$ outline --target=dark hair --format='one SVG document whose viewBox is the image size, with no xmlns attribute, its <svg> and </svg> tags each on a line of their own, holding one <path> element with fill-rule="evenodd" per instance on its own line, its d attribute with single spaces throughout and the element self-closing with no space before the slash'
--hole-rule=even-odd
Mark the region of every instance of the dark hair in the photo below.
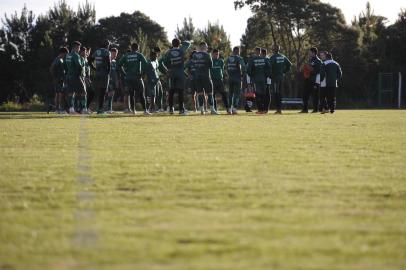
<svg viewBox="0 0 406 270">
<path fill-rule="evenodd" d="M 219 50 L 217 49 L 213 49 L 212 53 L 219 53 Z"/>
<path fill-rule="evenodd" d="M 260 47 L 256 47 L 255 50 L 255 51 L 259 52 L 257 51 L 261 52 L 261 48 Z"/>
<path fill-rule="evenodd" d="M 67 54 L 69 52 L 67 48 L 66 47 L 63 47 L 59 48 L 59 53 L 62 54 Z"/>
<path fill-rule="evenodd" d="M 179 47 L 181 43 L 181 41 L 177 38 L 176 38 L 172 40 L 172 46 L 175 47 Z"/>
<path fill-rule="evenodd" d="M 280 50 L 280 46 L 278 44 L 274 44 L 273 47 L 273 51 L 275 52 L 279 52 Z"/>
<path fill-rule="evenodd" d="M 114 47 L 109 50 L 112 52 L 118 52 L 118 49 Z"/>
<path fill-rule="evenodd" d="M 105 40 L 101 43 L 101 47 L 103 48 L 107 48 L 106 49 L 110 46 L 110 41 L 109 40 Z"/>
<path fill-rule="evenodd" d="M 150 58 L 155 57 L 157 57 L 157 52 L 153 51 L 151 51 L 150 54 Z"/>
<path fill-rule="evenodd" d="M 239 49 L 241 48 L 237 46 L 233 48 L 233 52 L 241 50 Z"/>
<path fill-rule="evenodd" d="M 310 47 L 312 48 L 308 49 L 316 55 L 318 54 L 318 50 L 317 47 Z"/>
<path fill-rule="evenodd" d="M 200 42 L 199 46 L 202 47 L 203 46 L 207 46 L 207 43 L 205 42 Z"/>
<path fill-rule="evenodd" d="M 139 47 L 140 46 L 136 43 L 132 43 L 131 46 L 131 50 L 134 51 L 138 51 Z"/>
<path fill-rule="evenodd" d="M 153 48 L 153 51 L 158 53 L 162 52 L 161 51 L 160 47 L 157 46 Z"/>
<path fill-rule="evenodd" d="M 190 59 L 192 59 L 194 54 L 198 51 L 194 50 L 193 50 L 190 55 Z"/>
<path fill-rule="evenodd" d="M 327 59 L 333 59 L 333 57 L 332 53 L 327 53 L 326 56 Z"/>
<path fill-rule="evenodd" d="M 267 55 L 267 49 L 263 48 L 262 47 L 261 52 L 262 54 Z"/>
<path fill-rule="evenodd" d="M 83 45 L 78 41 L 74 41 L 72 44 L 73 47 L 77 47 Z"/>
<path fill-rule="evenodd" d="M 80 48 L 80 52 L 86 51 L 87 49 L 87 48 L 83 46 Z"/>
</svg>

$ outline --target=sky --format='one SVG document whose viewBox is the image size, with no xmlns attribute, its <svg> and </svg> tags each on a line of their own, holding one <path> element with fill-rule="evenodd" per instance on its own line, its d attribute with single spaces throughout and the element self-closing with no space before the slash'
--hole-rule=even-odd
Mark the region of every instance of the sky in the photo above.
<svg viewBox="0 0 406 270">
<path fill-rule="evenodd" d="M 178 0 L 174 1 L 168 0 L 117 0 L 113 1 L 97 0 L 90 0 L 91 3 L 95 3 L 97 16 L 98 19 L 104 17 L 112 15 L 118 15 L 122 12 L 131 12 L 139 10 L 164 27 L 168 35 L 169 40 L 173 38 L 177 25 L 181 26 L 185 17 L 192 17 L 194 23 L 197 28 L 204 28 L 208 21 L 215 22 L 219 21 L 224 27 L 226 31 L 229 35 L 233 46 L 239 45 L 239 41 L 245 30 L 247 20 L 251 15 L 249 8 L 244 8 L 236 11 L 233 4 L 234 0 Z M 34 14 L 41 14 L 46 12 L 57 0 L 0 0 L 0 14 L 3 19 L 4 13 L 9 14 L 20 10 L 26 2 L 28 9 L 33 10 Z M 370 0 L 375 13 L 387 17 L 391 23 L 395 21 L 401 8 L 406 8 L 406 0 Z M 342 9 L 348 23 L 365 8 L 366 0 L 322 0 Z M 66 0 L 75 10 L 79 3 L 86 0 Z"/>
</svg>

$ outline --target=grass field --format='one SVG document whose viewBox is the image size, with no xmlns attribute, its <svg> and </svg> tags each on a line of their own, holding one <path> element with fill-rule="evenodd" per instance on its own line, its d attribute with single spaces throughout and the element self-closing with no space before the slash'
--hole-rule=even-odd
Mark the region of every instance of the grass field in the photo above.
<svg viewBox="0 0 406 270">
<path fill-rule="evenodd" d="M 282 116 L 265 116 L 241 115 L 237 116 L 143 117 L 61 117 L 42 114 L 0 114 L 0 270 L 90 269 L 113 270 L 181 270 L 324 269 L 363 270 L 406 269 L 406 111 L 340 111 L 334 115 L 300 115 L 290 111 Z"/>
</svg>

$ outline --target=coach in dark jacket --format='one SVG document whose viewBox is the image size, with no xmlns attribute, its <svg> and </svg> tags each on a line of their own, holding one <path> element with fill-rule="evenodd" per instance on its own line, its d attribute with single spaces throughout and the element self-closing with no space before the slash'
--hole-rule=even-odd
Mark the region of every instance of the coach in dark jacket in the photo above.
<svg viewBox="0 0 406 270">
<path fill-rule="evenodd" d="M 321 69 L 320 75 L 321 83 L 321 99 L 322 103 L 321 105 L 323 109 L 322 113 L 326 113 L 325 106 L 325 100 L 327 103 L 330 113 L 334 113 L 336 105 L 336 90 L 338 87 L 338 82 L 342 77 L 342 70 L 340 66 L 337 62 L 333 60 L 332 54 L 323 52 L 321 55 L 323 62 Z"/>
</svg>

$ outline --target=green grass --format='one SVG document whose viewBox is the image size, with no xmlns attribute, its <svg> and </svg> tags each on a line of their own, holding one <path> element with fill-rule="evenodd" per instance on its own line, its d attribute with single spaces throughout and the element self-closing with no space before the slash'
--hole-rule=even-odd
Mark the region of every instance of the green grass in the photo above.
<svg viewBox="0 0 406 270">
<path fill-rule="evenodd" d="M 361 270 L 406 269 L 406 111 L 340 111 L 334 115 L 299 115 L 290 111 L 283 116 L 258 117 L 249 115 L 210 117 L 92 117 L 88 118 L 48 116 L 44 114 L 0 114 L 0 269 L 45 269 L 158 270 L 214 269 L 218 270 L 293 269 L 357 269 Z M 89 244 L 77 240 L 77 235 L 88 230 L 92 238 Z M 80 179 L 87 174 L 92 181 L 82 183 Z"/>
</svg>

